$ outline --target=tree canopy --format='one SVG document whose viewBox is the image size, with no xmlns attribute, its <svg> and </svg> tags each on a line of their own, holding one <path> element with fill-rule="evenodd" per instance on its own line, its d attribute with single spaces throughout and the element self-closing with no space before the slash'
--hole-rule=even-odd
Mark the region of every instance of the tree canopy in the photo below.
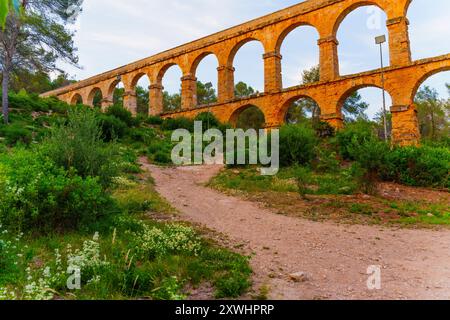
<svg viewBox="0 0 450 320">
<path fill-rule="evenodd" d="M 286 121 L 289 123 L 296 123 L 301 122 L 310 117 L 316 122 L 320 121 L 321 111 L 319 106 L 312 98 L 304 97 L 293 102 L 286 117 Z M 369 106 L 366 102 L 362 101 L 361 95 L 356 91 L 347 98 L 342 108 L 342 112 L 346 121 L 352 121 L 358 118 L 365 118 L 365 112 Z M 320 81 L 320 66 L 315 66 L 310 69 L 302 71 L 302 80 L 301 84 L 304 85 L 311 84 Z"/>
<path fill-rule="evenodd" d="M 235 86 L 235 97 L 238 98 L 242 98 L 246 97 L 251 96 L 258 93 L 255 89 L 245 83 L 241 81 L 242 82 L 238 82 Z"/>
<path fill-rule="evenodd" d="M 217 102 L 217 97 L 216 92 L 211 82 L 203 83 L 201 81 L 197 81 L 197 100 L 199 105 L 203 105 L 210 104 Z"/>
<path fill-rule="evenodd" d="M 8 95 L 11 73 L 27 71 L 32 73 L 59 70 L 56 63 L 61 60 L 76 66 L 78 61 L 73 40 L 74 33 L 69 28 L 70 22 L 74 22 L 74 8 L 81 9 L 82 0 L 56 0 L 22 1 L 12 0 L 5 4 L 5 0 L 0 0 L 2 11 L 0 18 L 3 25 L 0 31 L 0 64 L 2 75 L 2 87 L 3 91 L 2 100 L 4 120 L 7 124 L 9 110 Z"/>
<path fill-rule="evenodd" d="M 417 107 L 419 123 L 422 136 L 427 139 L 436 140 L 450 136 L 450 125 L 449 121 L 450 111 L 450 101 L 438 98 L 440 97 L 436 89 L 433 89 L 427 86 L 424 86 L 419 89 L 415 99 L 415 103 Z"/>
</svg>

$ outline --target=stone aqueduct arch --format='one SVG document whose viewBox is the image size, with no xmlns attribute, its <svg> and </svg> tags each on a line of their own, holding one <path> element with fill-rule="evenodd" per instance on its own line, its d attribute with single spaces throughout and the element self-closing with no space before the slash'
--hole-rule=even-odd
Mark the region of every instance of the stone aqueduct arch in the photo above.
<svg viewBox="0 0 450 320">
<path fill-rule="evenodd" d="M 150 114 L 166 117 L 186 116 L 191 117 L 206 111 L 211 111 L 222 121 L 229 121 L 236 111 L 248 105 L 254 105 L 260 108 L 265 116 L 267 128 L 279 127 L 284 121 L 287 102 L 296 97 L 310 97 L 318 103 L 322 112 L 322 119 L 339 128 L 343 126 L 343 119 L 341 111 L 343 100 L 350 91 L 369 86 L 381 87 L 381 71 L 385 73 L 385 87 L 394 101 L 391 108 L 393 127 L 393 141 L 402 144 L 414 144 L 419 142 L 420 138 L 414 102 L 415 93 L 425 78 L 435 73 L 450 69 L 450 54 L 416 61 L 411 60 L 407 13 L 411 0 L 310 0 L 291 7 L 147 58 L 60 89 L 45 93 L 41 96 L 55 96 L 69 103 L 80 97 L 85 104 L 92 105 L 92 92 L 98 88 L 102 93 L 102 108 L 112 105 L 113 91 L 118 82 L 122 82 L 125 88 L 124 106 L 132 112 L 136 112 L 136 99 L 135 88 L 138 80 L 143 76 L 147 76 L 150 81 Z M 366 5 L 376 5 L 386 13 L 389 35 L 390 66 L 386 68 L 342 77 L 339 72 L 337 31 L 341 23 L 348 14 L 357 8 Z M 319 45 L 321 79 L 319 83 L 282 89 L 281 60 L 280 48 L 284 39 L 291 30 L 303 25 L 313 26 L 320 35 Z M 264 58 L 265 93 L 239 100 L 234 97 L 234 73 L 233 60 L 236 53 L 241 46 L 253 39 L 261 42 L 265 51 Z M 218 59 L 218 103 L 207 106 L 197 106 L 196 87 L 196 69 L 203 58 L 211 54 Z M 174 65 L 178 65 L 182 71 L 182 110 L 169 114 L 163 114 L 163 93 L 162 79 L 167 69 Z"/>
</svg>

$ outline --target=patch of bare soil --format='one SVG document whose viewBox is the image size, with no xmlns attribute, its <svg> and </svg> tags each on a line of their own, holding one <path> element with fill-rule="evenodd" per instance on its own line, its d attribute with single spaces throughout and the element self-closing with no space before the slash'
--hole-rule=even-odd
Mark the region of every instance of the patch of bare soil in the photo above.
<svg viewBox="0 0 450 320">
<path fill-rule="evenodd" d="M 443 225 L 421 223 L 419 215 L 415 210 L 425 211 L 433 204 L 440 205 L 445 213 L 445 208 L 450 209 L 450 197 L 441 192 L 436 192 L 440 197 L 434 201 L 425 199 L 413 199 L 411 195 L 406 194 L 391 196 L 387 196 L 385 192 L 383 196 L 371 196 L 362 194 L 352 195 L 307 196 L 307 200 L 303 199 L 296 193 L 283 193 L 281 197 L 279 192 L 267 191 L 268 192 L 241 193 L 233 192 L 229 194 L 257 203 L 261 206 L 283 215 L 308 219 L 314 221 L 330 221 L 342 224 L 355 224 L 372 225 L 376 224 L 385 225 L 394 225 L 413 228 L 443 228 L 449 226 Z M 414 203 L 414 208 L 407 210 L 400 207 L 410 202 Z M 404 218 L 409 218 L 414 219 L 414 223 L 406 223 Z M 433 191 L 426 190 L 432 195 Z"/>
<path fill-rule="evenodd" d="M 202 167 L 163 168 L 143 163 L 144 168 L 150 171 L 155 180 L 157 191 L 179 210 L 181 218 L 225 235 L 230 239 L 230 247 L 239 247 L 252 256 L 251 263 L 254 273 L 254 286 L 252 295 L 258 295 L 260 288 L 270 287 L 269 298 L 278 299 L 450 299 L 450 230 L 424 230 L 396 229 L 377 226 L 336 224 L 331 222 L 317 222 L 278 214 L 270 208 L 264 208 L 253 202 L 220 193 L 203 185 L 222 169 L 214 166 Z M 369 290 L 367 286 L 367 268 L 373 265 L 381 267 L 381 290 Z M 203 296 L 209 290 L 204 288 L 206 292 L 200 292 L 199 297 Z"/>
<path fill-rule="evenodd" d="M 425 201 L 431 203 L 450 203 L 450 193 L 445 191 L 433 190 L 428 189 L 424 188 L 410 187 L 397 184 L 393 183 L 381 183 L 378 188 L 378 192 L 384 197 L 390 199 L 396 200 L 411 201 Z"/>
<path fill-rule="evenodd" d="M 296 192 L 261 191 L 247 192 L 238 190 L 226 189 L 213 185 L 213 187 L 226 194 L 254 202 L 265 208 L 282 215 L 304 218 L 314 221 L 330 221 L 341 224 L 390 225 L 399 225 L 410 228 L 449 228 L 448 224 L 443 223 L 446 218 L 437 219 L 434 224 L 423 222 L 420 217 L 429 214 L 426 219 L 437 218 L 432 214 L 447 215 L 450 211 L 450 193 L 446 191 L 410 187 L 392 183 L 380 183 L 377 187 L 377 196 L 372 196 L 365 194 L 343 195 L 308 195 L 303 198 Z"/>
</svg>

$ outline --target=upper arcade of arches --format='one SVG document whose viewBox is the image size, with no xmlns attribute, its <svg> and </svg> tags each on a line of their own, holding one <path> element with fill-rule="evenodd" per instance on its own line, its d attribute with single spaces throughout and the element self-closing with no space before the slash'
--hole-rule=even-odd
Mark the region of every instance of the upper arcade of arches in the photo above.
<svg viewBox="0 0 450 320">
<path fill-rule="evenodd" d="M 147 78 L 150 83 L 151 83 L 149 74 L 144 71 L 139 71 L 135 73 L 130 75 L 128 81 L 124 80 L 125 83 L 129 83 L 126 86 L 128 89 L 133 91 L 135 90 L 138 83 L 142 78 Z"/>
<path fill-rule="evenodd" d="M 208 51 L 207 51 L 199 54 L 194 60 L 189 70 L 192 75 L 196 76 L 198 67 L 202 61 L 206 58 L 210 56 L 214 56 L 217 60 L 218 62 L 217 56 L 215 53 Z"/>
<path fill-rule="evenodd" d="M 407 12 L 407 17 L 410 24 L 409 29 L 411 53 L 413 60 L 417 60 L 429 57 L 435 55 L 445 54 L 450 52 L 450 43 L 448 40 L 450 37 L 450 19 L 448 19 L 448 12 L 450 12 L 450 1 L 446 0 L 435 0 L 431 2 L 428 0 L 413 0 L 410 5 Z"/>
<path fill-rule="evenodd" d="M 415 83 L 411 91 L 412 93 L 411 98 L 410 96 L 411 101 L 413 101 L 419 89 L 424 83 L 426 81 L 430 78 L 440 73 L 449 72 L 450 72 L 450 65 L 446 65 L 439 67 L 428 70 L 421 74 L 420 76 Z"/>
<path fill-rule="evenodd" d="M 350 12 L 359 6 L 368 5 L 377 5 L 385 11 L 389 19 L 404 17 L 411 0 L 375 0 L 371 1 L 353 0 L 309 0 L 285 9 L 195 41 L 99 75 L 60 89 L 48 92 L 44 96 L 59 95 L 93 85 L 100 82 L 109 80 L 147 68 L 152 69 L 148 72 L 152 84 L 156 83 L 167 63 L 178 63 L 184 74 L 188 74 L 193 69 L 198 57 L 207 52 L 214 53 L 218 58 L 220 66 L 225 68 L 241 45 L 250 40 L 257 40 L 263 43 L 266 53 L 277 52 L 284 38 L 291 30 L 300 25 L 309 25 L 316 28 L 323 42 L 335 38 L 336 31 L 342 19 Z"/>
</svg>

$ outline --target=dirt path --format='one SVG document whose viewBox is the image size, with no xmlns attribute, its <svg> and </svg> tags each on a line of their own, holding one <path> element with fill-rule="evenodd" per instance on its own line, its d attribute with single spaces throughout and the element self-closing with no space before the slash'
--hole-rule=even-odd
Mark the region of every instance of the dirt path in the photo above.
<svg viewBox="0 0 450 320">
<path fill-rule="evenodd" d="M 204 167 L 162 168 L 145 164 L 146 169 L 150 170 L 156 182 L 157 190 L 181 212 L 182 218 L 205 226 L 228 236 L 234 245 L 242 245 L 246 252 L 254 254 L 251 262 L 254 272 L 254 288 L 256 293 L 263 284 L 270 288 L 269 297 L 273 299 L 450 299 L 450 231 L 390 229 L 381 227 L 336 225 L 331 223 L 319 223 L 278 215 L 253 203 L 219 193 L 202 185 L 219 172 L 220 167 Z M 382 290 L 369 291 L 367 287 L 367 268 L 371 265 L 381 265 Z M 304 271 L 307 275 L 307 280 L 300 282 L 292 281 L 290 274 Z"/>
</svg>

